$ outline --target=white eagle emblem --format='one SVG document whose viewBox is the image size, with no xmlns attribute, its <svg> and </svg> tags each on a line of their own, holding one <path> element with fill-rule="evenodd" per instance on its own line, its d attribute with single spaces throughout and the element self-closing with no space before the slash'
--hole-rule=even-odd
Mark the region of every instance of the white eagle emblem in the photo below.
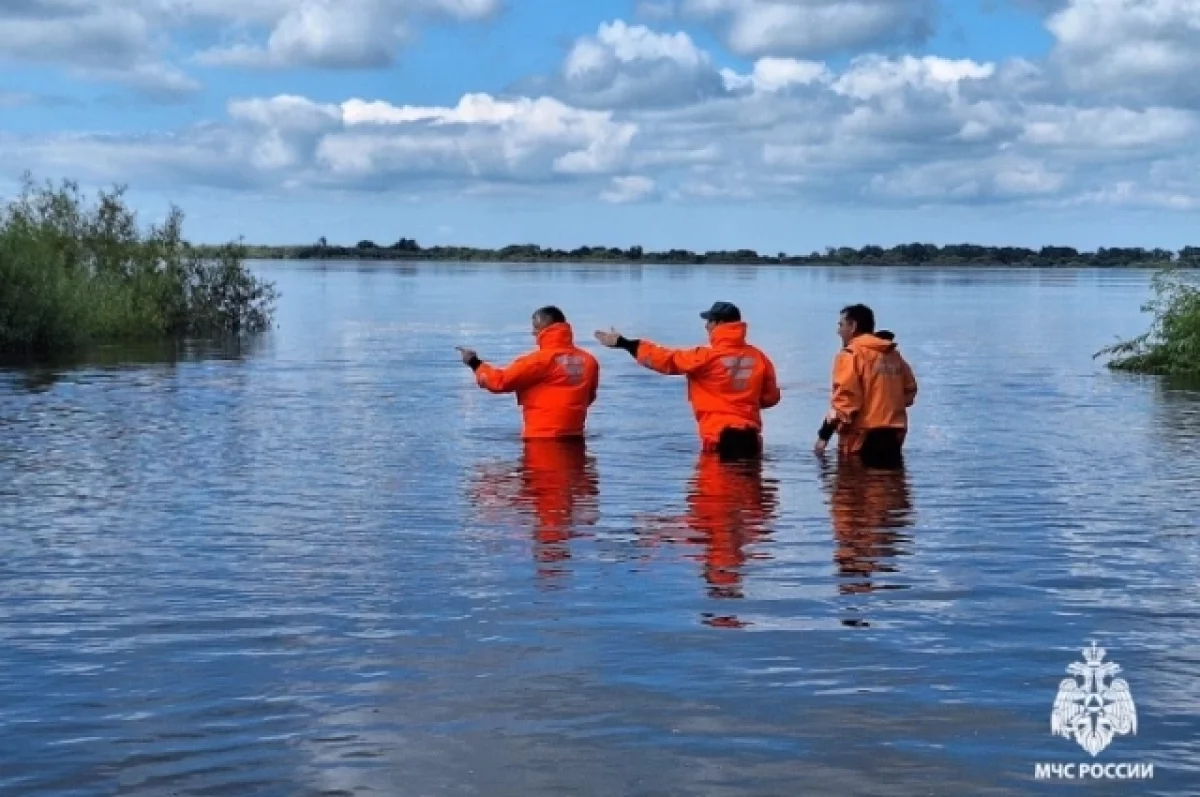
<svg viewBox="0 0 1200 797">
<path fill-rule="evenodd" d="M 1101 662 L 1107 652 L 1093 641 L 1090 647 L 1082 650 L 1086 663 L 1072 662 L 1066 671 L 1082 679 L 1070 678 L 1061 681 L 1051 716 L 1052 733 L 1068 738 L 1074 735 L 1077 742 L 1094 757 L 1111 742 L 1114 734 L 1136 733 L 1136 711 L 1128 685 L 1124 679 L 1112 677 L 1122 669 L 1114 662 Z"/>
</svg>

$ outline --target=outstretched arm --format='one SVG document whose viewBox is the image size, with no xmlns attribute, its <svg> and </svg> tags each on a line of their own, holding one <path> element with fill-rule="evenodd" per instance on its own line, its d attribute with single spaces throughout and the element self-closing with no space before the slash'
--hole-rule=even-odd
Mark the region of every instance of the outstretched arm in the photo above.
<svg viewBox="0 0 1200 797">
<path fill-rule="evenodd" d="M 644 367 L 666 375 L 682 375 L 694 372 L 705 366 L 709 360 L 707 347 L 698 347 L 690 349 L 671 349 L 642 339 L 627 339 L 614 330 L 607 332 L 597 331 L 594 336 L 604 345 L 611 348 L 621 348 L 627 351 Z"/>
<path fill-rule="evenodd" d="M 506 367 L 500 368 L 481 361 L 473 350 L 459 347 L 464 363 L 470 367 L 475 375 L 476 383 L 481 387 L 493 393 L 510 393 L 530 387 L 543 377 L 548 362 L 536 352 L 519 357 Z"/>
</svg>

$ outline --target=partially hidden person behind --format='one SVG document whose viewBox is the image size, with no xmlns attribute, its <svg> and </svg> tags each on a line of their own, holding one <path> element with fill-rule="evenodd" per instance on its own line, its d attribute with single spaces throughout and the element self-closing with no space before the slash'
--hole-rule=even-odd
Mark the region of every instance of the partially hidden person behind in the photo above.
<svg viewBox="0 0 1200 797">
<path fill-rule="evenodd" d="M 902 452 L 908 430 L 908 408 L 914 404 L 918 389 L 917 381 L 910 365 L 899 352 L 892 333 L 885 331 L 876 332 L 874 312 L 866 305 L 856 304 L 841 309 L 837 330 L 844 347 L 835 357 L 833 366 L 831 404 L 814 446 L 816 454 L 823 454 L 830 439 L 837 432 L 839 455 L 855 455 L 870 467 L 899 467 L 902 463 Z"/>
<path fill-rule="evenodd" d="M 763 427 L 762 410 L 776 406 L 781 400 L 774 364 L 762 351 L 747 342 L 747 324 L 742 321 L 739 308 L 732 303 L 718 301 L 700 315 L 706 322 L 709 344 L 685 349 L 671 349 L 643 339 L 627 339 L 615 330 L 594 332 L 598 341 L 607 347 L 625 349 L 644 367 L 665 375 L 684 375 L 687 379 L 689 400 L 697 423 L 703 451 L 715 452 L 725 459 L 744 459 L 760 456 L 763 450 L 762 431 Z"/>
<path fill-rule="evenodd" d="M 554 306 L 544 306 L 532 314 L 532 332 L 538 347 L 502 368 L 483 362 L 471 348 L 457 347 L 465 364 L 472 368 L 477 385 L 493 393 L 515 393 L 523 418 L 522 439 L 580 438 L 584 436 L 588 411 L 597 398 L 599 379 L 599 365 L 595 355 L 574 345 L 573 330 L 561 310 Z"/>
</svg>

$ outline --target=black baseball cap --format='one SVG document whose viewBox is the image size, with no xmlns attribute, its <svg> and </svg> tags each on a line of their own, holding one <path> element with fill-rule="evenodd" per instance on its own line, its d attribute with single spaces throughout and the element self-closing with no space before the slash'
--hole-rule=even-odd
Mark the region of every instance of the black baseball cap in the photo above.
<svg viewBox="0 0 1200 797">
<path fill-rule="evenodd" d="M 718 322 L 737 322 L 741 320 L 741 316 L 739 308 L 730 302 L 716 301 L 709 310 L 704 311 L 699 314 L 702 319 Z"/>
</svg>

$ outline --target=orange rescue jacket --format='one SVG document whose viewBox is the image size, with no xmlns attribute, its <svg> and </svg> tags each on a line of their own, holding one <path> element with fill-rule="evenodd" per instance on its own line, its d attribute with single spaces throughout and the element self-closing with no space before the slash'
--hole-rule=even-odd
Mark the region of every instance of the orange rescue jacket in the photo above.
<svg viewBox="0 0 1200 797">
<path fill-rule="evenodd" d="M 599 380 L 599 363 L 592 354 L 574 345 L 572 328 L 566 323 L 555 323 L 544 328 L 537 337 L 537 349 L 516 359 L 508 367 L 500 368 L 482 362 L 475 372 L 476 383 L 481 387 L 494 393 L 514 392 L 523 415 L 523 439 L 583 436 L 588 409 L 596 399 Z"/>
<path fill-rule="evenodd" d="M 746 342 L 747 326 L 744 321 L 716 325 L 710 333 L 710 345 L 686 349 L 670 349 L 645 340 L 639 340 L 635 356 L 638 362 L 645 367 L 665 375 L 686 375 L 688 383 L 688 398 L 691 403 L 704 450 L 714 449 L 723 428 L 763 429 L 761 410 L 776 406 L 781 398 L 773 363 L 762 351 Z"/>
<path fill-rule="evenodd" d="M 912 369 L 899 352 L 895 343 L 867 334 L 855 336 L 835 357 L 832 376 L 831 419 L 836 421 L 840 450 L 854 454 L 861 448 L 864 434 L 873 429 L 892 428 L 906 434 L 908 426 L 907 408 L 913 405 L 919 388 Z"/>
</svg>

